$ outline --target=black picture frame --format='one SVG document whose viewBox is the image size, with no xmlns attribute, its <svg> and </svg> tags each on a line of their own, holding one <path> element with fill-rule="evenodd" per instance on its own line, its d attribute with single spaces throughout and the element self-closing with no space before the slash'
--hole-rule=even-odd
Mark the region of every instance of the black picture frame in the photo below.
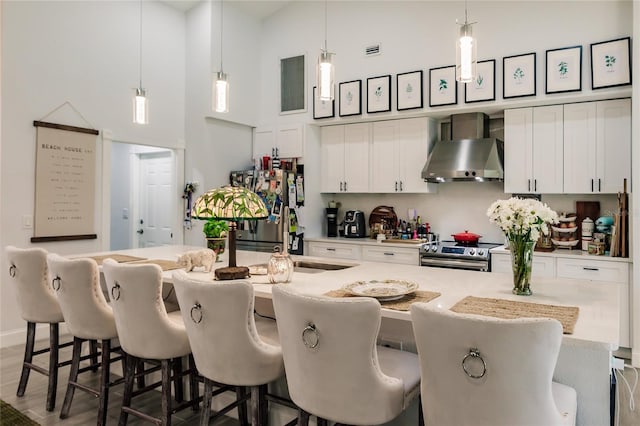
<svg viewBox="0 0 640 426">
<path fill-rule="evenodd" d="M 429 69 L 429 107 L 450 105 L 454 105 L 458 103 L 458 86 L 456 78 L 456 65 L 452 65 L 448 66 L 440 67 Z"/>
<path fill-rule="evenodd" d="M 537 72 L 536 68 L 537 60 L 537 56 L 535 52 L 522 54 L 503 57 L 503 98 L 508 99 L 531 96 L 535 96 L 537 92 Z"/>
<path fill-rule="evenodd" d="M 617 39 L 594 43 L 590 45 L 591 61 L 591 73 L 592 89 L 601 89 L 628 85 L 632 84 L 631 42 L 630 36 Z"/>
<path fill-rule="evenodd" d="M 546 71 L 545 90 L 545 94 L 574 92 L 582 90 L 582 45 L 577 46 L 573 46 L 556 49 L 546 50 L 546 60 L 545 67 Z"/>
<path fill-rule="evenodd" d="M 470 103 L 490 101 L 494 101 L 496 97 L 496 62 L 495 58 L 490 60 L 478 61 L 476 68 L 476 76 L 474 77 L 474 81 L 464 84 L 465 99 L 464 103 Z"/>
<path fill-rule="evenodd" d="M 375 77 L 367 78 L 367 113 L 387 112 L 391 110 L 391 75 L 384 75 Z"/>
<path fill-rule="evenodd" d="M 339 116 L 341 117 L 358 115 L 362 114 L 362 97 L 361 92 L 362 80 L 352 80 L 354 81 L 342 82 L 339 85 Z"/>
<path fill-rule="evenodd" d="M 318 119 L 331 118 L 335 116 L 335 98 L 329 102 L 325 101 L 321 101 L 317 96 L 317 88 L 315 85 L 313 88 L 313 118 Z"/>
<path fill-rule="evenodd" d="M 400 111 L 423 108 L 423 71 L 421 70 L 414 71 L 396 74 L 396 109 Z"/>
</svg>

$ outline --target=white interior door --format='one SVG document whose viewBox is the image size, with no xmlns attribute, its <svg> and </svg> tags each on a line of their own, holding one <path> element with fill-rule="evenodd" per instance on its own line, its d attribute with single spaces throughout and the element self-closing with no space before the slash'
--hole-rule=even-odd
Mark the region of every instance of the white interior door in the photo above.
<svg viewBox="0 0 640 426">
<path fill-rule="evenodd" d="M 173 225 L 174 202 L 173 198 L 175 181 L 174 175 L 173 158 L 171 151 L 139 154 L 139 183 L 138 200 L 139 210 L 138 225 L 136 230 L 138 237 L 138 247 L 147 247 L 171 244 L 173 238 L 172 223 Z"/>
</svg>

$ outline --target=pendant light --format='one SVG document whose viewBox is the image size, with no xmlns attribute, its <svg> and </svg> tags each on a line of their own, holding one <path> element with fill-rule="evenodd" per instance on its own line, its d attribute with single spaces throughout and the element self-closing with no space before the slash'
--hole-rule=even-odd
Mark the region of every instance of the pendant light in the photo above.
<svg viewBox="0 0 640 426">
<path fill-rule="evenodd" d="M 142 86 L 142 0 L 140 0 L 140 10 L 139 17 L 140 21 L 139 30 L 139 86 L 135 90 L 135 94 L 133 100 L 133 122 L 137 124 L 148 124 L 148 103 L 145 90 Z"/>
<path fill-rule="evenodd" d="M 225 74 L 223 71 L 223 0 L 221 0 L 220 3 L 220 70 L 216 72 L 213 87 L 213 108 L 215 112 L 226 113 L 229 111 L 229 85 L 226 72 Z"/>
<path fill-rule="evenodd" d="M 473 37 L 472 26 L 475 22 L 469 23 L 467 17 L 467 1 L 465 0 L 465 19 L 464 24 L 457 23 L 460 27 L 459 36 L 456 42 L 456 80 L 460 82 L 467 83 L 472 82 L 474 79 L 476 74 L 477 58 L 477 40 Z"/>
<path fill-rule="evenodd" d="M 334 98 L 334 74 L 335 68 L 332 62 L 332 60 L 334 53 L 328 52 L 327 45 L 327 0 L 325 0 L 325 31 L 324 48 L 322 48 L 318 59 L 316 74 L 317 78 L 316 85 L 320 101 L 332 101 Z"/>
</svg>

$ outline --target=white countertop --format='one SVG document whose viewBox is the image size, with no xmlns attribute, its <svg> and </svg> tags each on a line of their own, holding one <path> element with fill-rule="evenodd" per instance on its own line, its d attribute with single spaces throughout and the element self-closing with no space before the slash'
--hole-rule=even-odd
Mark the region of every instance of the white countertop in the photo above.
<svg viewBox="0 0 640 426">
<path fill-rule="evenodd" d="M 533 278 L 531 285 L 533 296 L 517 296 L 511 293 L 512 279 L 511 274 L 493 273 L 394 264 L 319 258 L 307 256 L 292 256 L 293 259 L 315 260 L 333 264 L 356 265 L 347 269 L 314 273 L 295 272 L 290 284 L 306 294 L 322 294 L 358 280 L 385 279 L 401 279 L 413 281 L 419 284 L 421 290 L 441 292 L 441 296 L 428 303 L 447 309 L 466 296 L 488 297 L 528 302 L 580 307 L 579 317 L 572 335 L 564 335 L 565 342 L 602 343 L 612 351 L 618 348 L 620 304 L 619 295 L 619 283 L 607 282 L 594 282 L 549 278 Z M 118 251 L 118 253 L 154 259 L 176 259 L 180 253 L 203 247 L 175 246 L 164 246 Z M 270 253 L 237 251 L 237 264 L 246 266 L 268 262 Z M 251 277 L 247 280 L 253 283 L 256 297 L 271 299 L 271 285 L 265 275 Z M 410 312 L 383 309 L 382 317 L 410 321 Z M 214 274 L 196 270 L 192 272 L 193 278 L 205 281 L 213 280 Z M 224 253 L 218 267 L 227 266 L 227 252 Z M 171 270 L 163 273 L 166 282 L 171 283 Z"/>
<path fill-rule="evenodd" d="M 570 250 L 566 249 L 555 249 L 553 252 L 534 251 L 534 256 L 561 258 L 574 258 L 578 259 L 601 260 L 630 263 L 632 262 L 632 258 L 613 257 L 602 255 L 593 255 L 579 249 L 574 249 Z M 503 246 L 496 247 L 490 250 L 491 253 L 500 254 L 509 254 L 510 252 L 507 247 L 503 245 Z"/>
</svg>

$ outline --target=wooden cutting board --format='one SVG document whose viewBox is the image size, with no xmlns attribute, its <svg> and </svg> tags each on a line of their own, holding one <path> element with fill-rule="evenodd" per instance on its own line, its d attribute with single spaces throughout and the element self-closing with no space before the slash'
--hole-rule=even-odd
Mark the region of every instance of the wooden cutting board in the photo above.
<svg viewBox="0 0 640 426">
<path fill-rule="evenodd" d="M 595 222 L 600 216 L 600 201 L 576 201 L 576 214 L 577 218 L 576 223 L 578 228 L 577 233 L 578 240 L 582 238 L 581 229 L 582 221 L 588 217 Z"/>
</svg>

